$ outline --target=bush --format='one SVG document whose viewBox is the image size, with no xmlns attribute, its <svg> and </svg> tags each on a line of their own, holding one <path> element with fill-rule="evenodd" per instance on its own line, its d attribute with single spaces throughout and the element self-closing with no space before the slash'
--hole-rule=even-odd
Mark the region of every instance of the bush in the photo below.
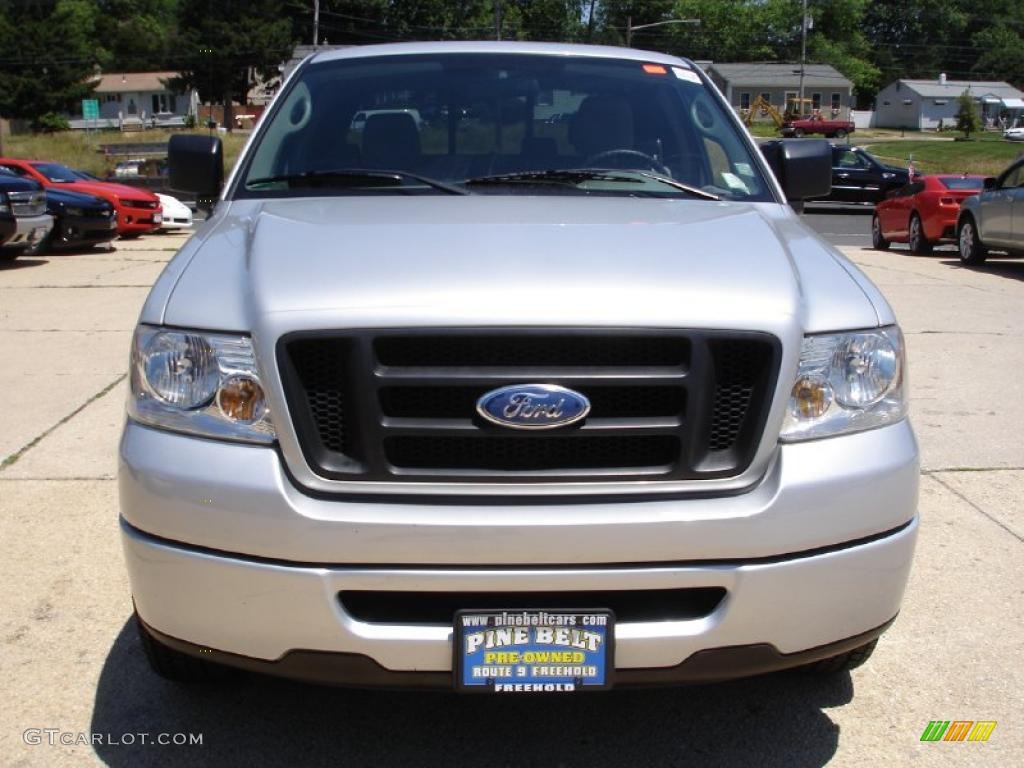
<svg viewBox="0 0 1024 768">
<path fill-rule="evenodd" d="M 184 127 L 190 129 L 194 128 L 196 125 L 196 116 L 191 113 L 184 115 L 183 121 Z"/>
<path fill-rule="evenodd" d="M 968 91 L 965 90 L 958 99 L 959 106 L 956 118 L 957 120 L 957 129 L 964 132 L 964 138 L 969 138 L 971 133 L 979 131 L 981 126 L 979 115 L 973 99 Z"/>
<path fill-rule="evenodd" d="M 51 112 L 40 116 L 34 119 L 31 124 L 31 128 L 34 133 L 55 133 L 70 130 L 70 124 L 64 116 Z"/>
</svg>

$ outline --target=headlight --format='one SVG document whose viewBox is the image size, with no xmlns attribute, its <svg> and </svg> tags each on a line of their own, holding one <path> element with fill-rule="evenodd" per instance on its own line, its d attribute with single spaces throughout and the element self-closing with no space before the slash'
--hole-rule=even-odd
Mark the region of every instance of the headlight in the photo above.
<svg viewBox="0 0 1024 768">
<path fill-rule="evenodd" d="M 907 412 L 904 341 L 898 327 L 890 326 L 874 330 L 835 334 L 807 336 L 803 342 L 797 375 L 792 389 L 780 439 L 785 442 L 824 437 L 883 426 L 904 418 Z"/>
<path fill-rule="evenodd" d="M 208 437 L 263 443 L 273 442 L 275 435 L 265 397 L 258 375 L 251 339 L 247 336 L 158 328 L 144 325 L 137 328 L 133 341 L 131 365 L 131 390 L 128 407 L 129 415 L 140 423 Z"/>
<path fill-rule="evenodd" d="M 67 216 L 80 217 L 84 215 L 84 211 L 82 208 L 72 207 L 65 207 L 64 212 Z"/>
</svg>

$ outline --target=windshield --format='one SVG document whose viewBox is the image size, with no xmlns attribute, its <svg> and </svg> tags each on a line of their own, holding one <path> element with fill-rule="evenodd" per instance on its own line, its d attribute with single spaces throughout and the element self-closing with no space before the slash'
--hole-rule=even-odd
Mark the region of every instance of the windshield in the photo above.
<svg viewBox="0 0 1024 768">
<path fill-rule="evenodd" d="M 73 182 L 81 180 L 74 172 L 65 166 L 55 163 L 36 163 L 32 166 L 51 182 Z"/>
<path fill-rule="evenodd" d="M 454 185 L 476 194 L 591 194 L 769 201 L 774 199 L 735 122 L 692 69 L 628 60 L 553 55 L 447 53 L 335 60 L 308 65 L 292 83 L 261 132 L 235 193 L 239 198 L 320 194 L 446 194 Z M 615 174 L 563 173 L 567 170 L 611 171 Z M 382 180 L 381 171 L 393 172 L 393 181 Z"/>
<path fill-rule="evenodd" d="M 965 177 L 955 178 L 943 177 L 938 180 L 948 189 L 953 190 L 979 190 L 983 188 L 983 177 Z"/>
</svg>

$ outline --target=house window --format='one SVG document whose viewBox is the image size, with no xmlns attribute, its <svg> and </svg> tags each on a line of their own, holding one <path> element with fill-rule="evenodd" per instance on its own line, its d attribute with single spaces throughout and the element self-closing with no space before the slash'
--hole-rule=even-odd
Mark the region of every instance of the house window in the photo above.
<svg viewBox="0 0 1024 768">
<path fill-rule="evenodd" d="M 812 110 L 817 111 L 821 109 L 822 93 L 811 93 L 812 105 Z"/>
<path fill-rule="evenodd" d="M 759 97 L 767 104 L 771 104 L 771 92 L 762 92 Z"/>
<path fill-rule="evenodd" d="M 841 108 L 841 93 L 831 93 L 831 111 L 838 112 Z"/>
<path fill-rule="evenodd" d="M 934 99 L 934 104 L 938 106 L 943 106 L 948 104 L 948 100 L 944 99 L 936 99 L 935 101 Z"/>
<path fill-rule="evenodd" d="M 171 113 L 176 113 L 176 100 L 174 94 L 164 93 L 152 95 L 152 114 Z"/>
<path fill-rule="evenodd" d="M 744 110 L 749 110 L 751 103 L 751 94 L 747 92 L 742 92 L 744 93 L 740 93 L 740 108 Z"/>
</svg>

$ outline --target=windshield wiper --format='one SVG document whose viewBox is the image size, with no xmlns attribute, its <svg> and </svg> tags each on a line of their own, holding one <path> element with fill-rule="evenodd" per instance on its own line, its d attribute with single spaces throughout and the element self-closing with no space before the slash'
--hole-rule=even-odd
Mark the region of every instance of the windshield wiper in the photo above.
<svg viewBox="0 0 1024 768">
<path fill-rule="evenodd" d="M 417 174 L 405 171 L 352 169 L 330 169 L 328 170 L 314 170 L 293 174 L 284 174 L 246 180 L 246 186 L 257 184 L 284 182 L 292 186 L 316 186 L 323 181 L 336 181 L 348 186 L 362 186 L 360 182 L 372 181 L 389 182 L 376 185 L 381 187 L 402 186 L 403 180 L 412 180 L 449 194 L 458 195 L 472 194 L 464 189 Z"/>
<path fill-rule="evenodd" d="M 636 170 L 594 169 L 570 169 L 560 170 L 550 169 L 548 170 L 511 173 L 470 178 L 461 183 L 467 186 L 477 185 L 528 184 L 558 184 L 575 185 L 585 181 L 600 181 L 630 183 L 638 183 L 635 175 L 668 185 L 693 197 L 711 200 L 721 200 L 718 195 L 700 189 L 654 173 Z M 635 174 L 631 176 L 623 174 Z"/>
</svg>

